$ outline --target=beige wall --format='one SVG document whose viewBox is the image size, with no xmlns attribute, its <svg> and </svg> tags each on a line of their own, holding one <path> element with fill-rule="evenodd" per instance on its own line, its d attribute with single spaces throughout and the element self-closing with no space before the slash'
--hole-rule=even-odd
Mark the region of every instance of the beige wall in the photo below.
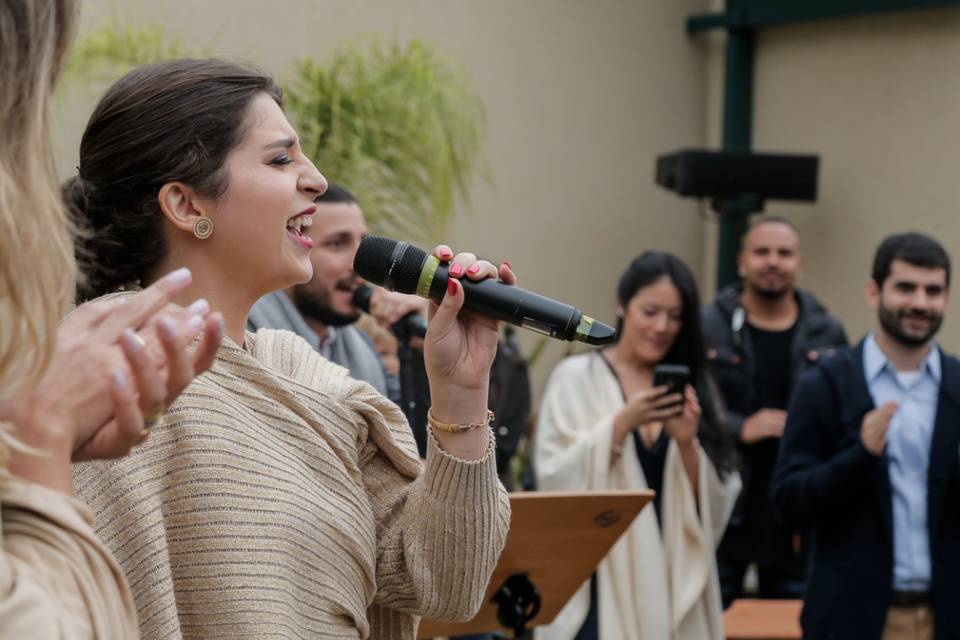
<svg viewBox="0 0 960 640">
<path fill-rule="evenodd" d="M 955 258 L 960 258 L 960 117 L 960 10 L 951 8 L 872 16 L 773 28 L 763 31 L 758 40 L 755 96 L 754 143 L 756 150 L 815 152 L 821 154 L 820 195 L 816 205 L 769 205 L 767 211 L 788 215 L 801 229 L 806 266 L 802 283 L 819 294 L 831 309 L 844 320 L 851 338 L 857 338 L 872 326 L 875 316 L 866 306 L 863 293 L 875 247 L 886 234 L 914 228 L 937 236 Z M 708 137 L 713 145 L 719 143 L 722 38 L 710 38 Z M 960 350 L 960 318 L 948 318 L 941 335 L 943 344 L 952 351 Z M 704 277 L 712 276 L 712 257 L 704 256 Z M 708 245 L 713 242 L 710 228 L 704 235 Z"/>
<path fill-rule="evenodd" d="M 492 181 L 476 183 L 472 207 L 462 207 L 445 238 L 455 246 L 512 262 L 526 286 L 577 305 L 601 319 L 613 321 L 613 286 L 622 267 L 643 248 L 675 250 L 700 276 L 706 299 L 712 295 L 716 223 L 700 219 L 695 203 L 677 198 L 652 184 L 653 160 L 658 153 L 686 146 L 720 143 L 724 35 L 717 33 L 687 38 L 682 27 L 686 16 L 720 4 L 715 0 L 596 0 L 387 1 L 286 0 L 268 4 L 253 0 L 147 1 L 84 0 L 82 31 L 87 32 L 105 20 L 160 23 L 190 46 L 254 62 L 281 75 L 298 56 L 324 57 L 337 46 L 373 33 L 425 39 L 466 67 L 484 100 L 488 117 L 486 150 Z M 874 321 L 861 295 L 875 244 L 886 234 L 911 227 L 935 234 L 953 251 L 960 236 L 957 203 L 960 198 L 960 145 L 952 139 L 960 127 L 960 9 L 938 9 L 773 28 L 760 33 L 757 50 L 754 141 L 756 149 L 815 152 L 822 155 L 820 197 L 816 205 L 768 205 L 768 211 L 786 214 L 800 226 L 806 263 L 802 284 L 814 290 L 844 320 L 852 337 L 862 334 Z M 62 93 L 56 130 L 61 170 L 72 172 L 81 130 L 100 87 L 70 87 Z M 552 342 L 534 373 L 538 388 L 566 345 Z M 960 322 L 947 319 L 942 338 L 947 348 L 960 351 Z M 523 343 L 530 348 L 535 338 L 523 332 Z"/>
<path fill-rule="evenodd" d="M 108 19 L 160 23 L 191 48 L 210 48 L 214 54 L 246 59 L 282 75 L 294 58 L 309 55 L 322 58 L 338 46 L 372 33 L 395 34 L 401 39 L 422 38 L 465 65 L 483 98 L 487 112 L 486 154 L 493 178 L 489 184 L 477 181 L 472 208 L 460 211 L 446 238 L 451 244 L 496 259 L 509 259 L 528 287 L 576 305 L 603 320 L 613 322 L 615 279 L 630 259 L 647 247 L 674 250 L 699 272 L 702 225 L 694 203 L 678 199 L 653 185 L 654 155 L 677 147 L 703 145 L 705 131 L 706 49 L 684 36 L 684 18 L 706 6 L 705 0 L 481 0 L 376 0 L 349 2 L 330 0 L 260 0 L 148 1 L 84 0 L 81 30 L 86 33 Z M 72 173 L 82 129 L 100 87 L 71 88 L 61 96 L 57 133 L 61 171 Z M 551 343 L 534 373 L 538 387 L 554 362 L 563 355 L 564 345 Z M 527 347 L 535 341 L 523 331 Z"/>
</svg>

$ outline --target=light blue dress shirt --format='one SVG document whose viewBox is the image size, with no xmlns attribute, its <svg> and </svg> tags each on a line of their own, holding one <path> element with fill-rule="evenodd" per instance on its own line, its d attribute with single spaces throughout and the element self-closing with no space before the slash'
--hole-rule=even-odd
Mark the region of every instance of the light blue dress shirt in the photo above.
<svg viewBox="0 0 960 640">
<path fill-rule="evenodd" d="M 897 590 L 926 590 L 930 588 L 931 573 L 927 513 L 928 471 L 941 376 L 941 355 L 935 343 L 917 372 L 898 373 L 877 344 L 872 333 L 865 341 L 863 356 L 864 371 L 869 391 L 877 407 L 891 400 L 900 404 L 892 419 L 887 436 L 886 455 L 892 494 L 892 512 L 894 555 L 893 587 Z"/>
</svg>

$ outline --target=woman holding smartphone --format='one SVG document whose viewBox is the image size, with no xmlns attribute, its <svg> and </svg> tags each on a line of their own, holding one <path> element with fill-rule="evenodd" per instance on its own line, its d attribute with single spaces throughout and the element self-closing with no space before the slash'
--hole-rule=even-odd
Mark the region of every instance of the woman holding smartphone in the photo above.
<svg viewBox="0 0 960 640">
<path fill-rule="evenodd" d="M 595 573 L 543 633 L 543 637 L 560 640 L 618 637 L 626 640 L 695 639 L 723 639 L 720 595 L 714 555 L 740 487 L 732 439 L 721 431 L 722 407 L 704 366 L 697 287 L 689 269 L 672 254 L 650 251 L 636 258 L 622 275 L 618 288 L 619 339 L 612 347 L 567 358 L 553 373 L 544 392 L 535 445 L 535 466 L 541 490 L 585 490 L 654 489 L 657 495 L 653 507 L 643 510 Z M 667 383 L 655 387 L 655 368 L 662 363 L 684 366 L 689 373 L 687 384 L 673 392 Z M 665 378 L 675 382 L 682 366 Z"/>
</svg>

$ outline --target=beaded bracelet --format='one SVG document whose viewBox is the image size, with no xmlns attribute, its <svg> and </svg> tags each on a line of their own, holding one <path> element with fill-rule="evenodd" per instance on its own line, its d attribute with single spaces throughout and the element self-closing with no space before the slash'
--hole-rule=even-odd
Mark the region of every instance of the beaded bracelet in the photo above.
<svg viewBox="0 0 960 640">
<path fill-rule="evenodd" d="M 435 430 L 451 433 L 459 433 L 472 430 L 483 427 L 489 427 L 495 418 L 494 412 L 488 409 L 486 420 L 482 422 L 466 424 L 444 423 L 433 417 L 432 408 L 428 410 L 427 417 L 429 425 Z"/>
</svg>

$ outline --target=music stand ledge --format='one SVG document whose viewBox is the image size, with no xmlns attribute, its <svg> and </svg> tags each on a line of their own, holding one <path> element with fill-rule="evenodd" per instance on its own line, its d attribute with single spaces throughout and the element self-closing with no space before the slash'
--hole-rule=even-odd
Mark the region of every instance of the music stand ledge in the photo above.
<svg viewBox="0 0 960 640">
<path fill-rule="evenodd" d="M 520 609 L 526 609 L 527 616 L 533 615 L 524 625 L 530 627 L 549 624 L 581 585 L 590 578 L 597 566 L 646 504 L 652 500 L 654 493 L 648 490 L 597 492 L 534 492 L 514 493 L 510 495 L 512 511 L 511 524 L 504 550 L 494 571 L 484 597 L 484 605 L 471 621 L 456 623 L 422 620 L 418 632 L 418 638 L 493 632 L 514 631 L 498 621 L 498 602 L 508 592 L 515 597 L 520 592 Z M 530 583 L 539 596 L 539 606 L 525 603 L 523 591 L 530 590 Z"/>
</svg>

